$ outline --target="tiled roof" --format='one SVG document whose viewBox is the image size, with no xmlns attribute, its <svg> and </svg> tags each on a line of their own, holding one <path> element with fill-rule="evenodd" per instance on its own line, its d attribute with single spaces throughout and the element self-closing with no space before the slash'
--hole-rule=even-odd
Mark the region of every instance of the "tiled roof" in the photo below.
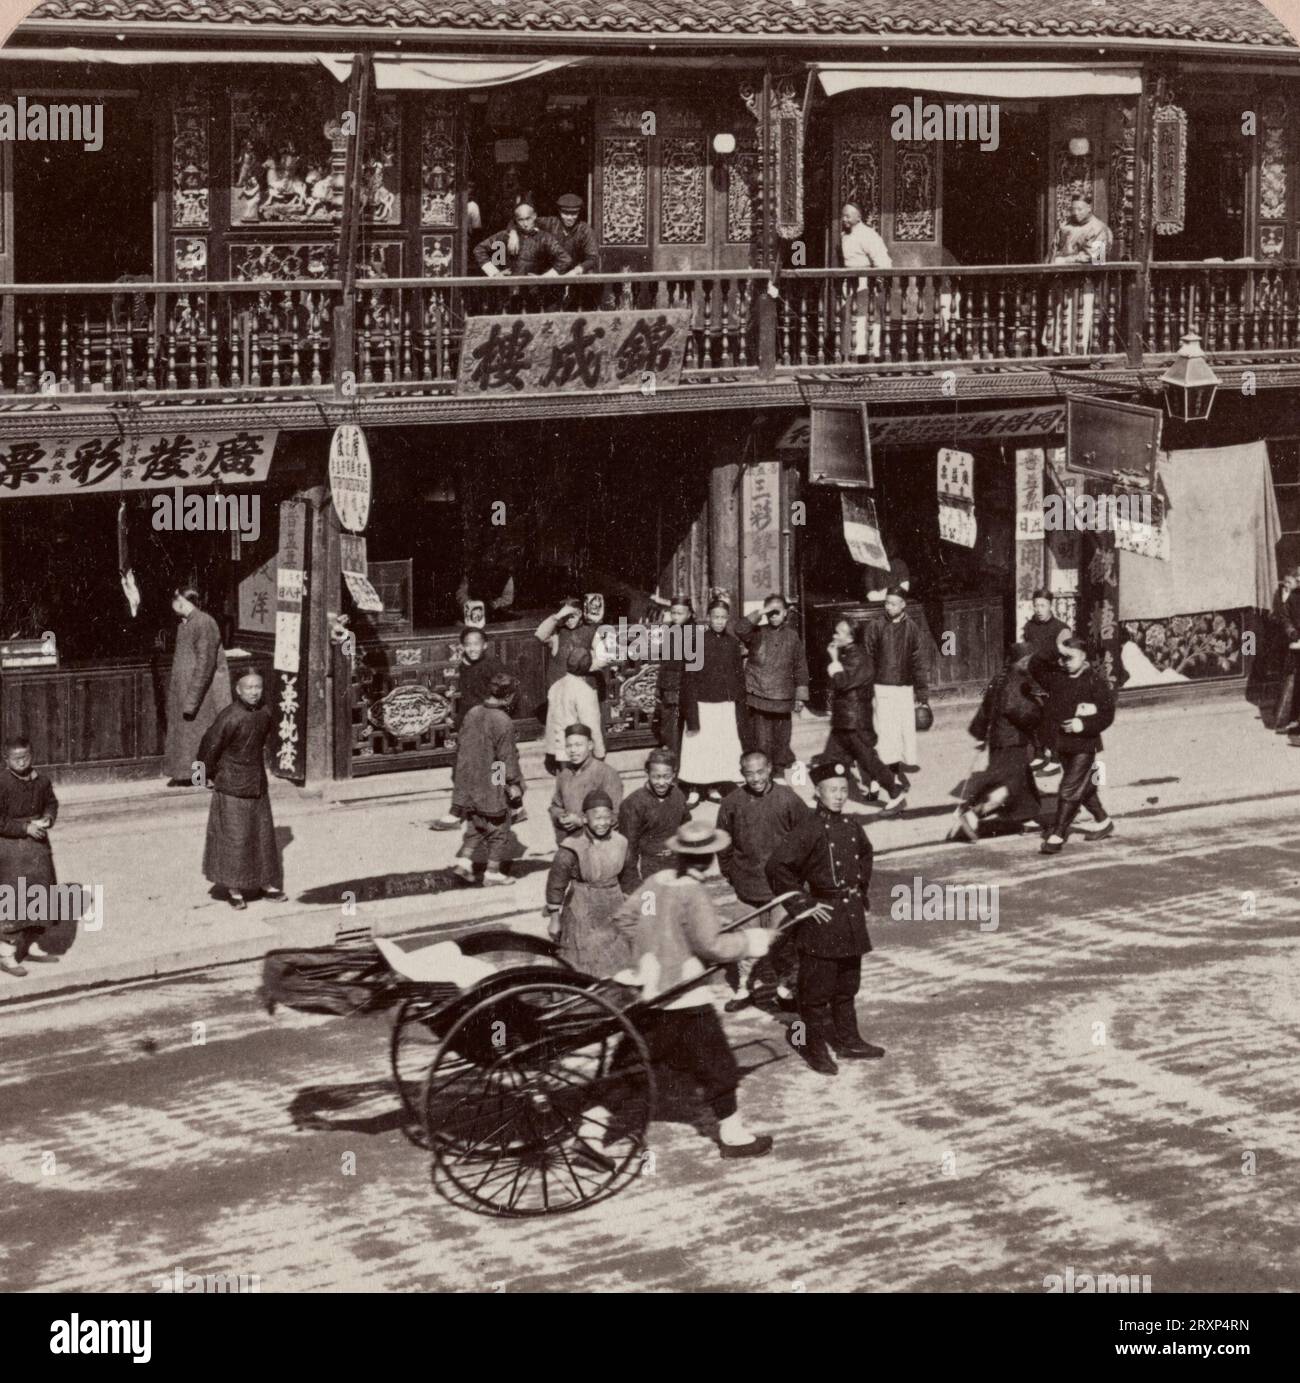
<svg viewBox="0 0 1300 1383">
<path fill-rule="evenodd" d="M 123 23 L 134 21 L 270 26 L 378 28 L 429 32 L 474 30 L 484 34 L 693 35 L 721 34 L 842 36 L 1105 37 L 1297 46 L 1294 38 L 1259 0 L 1069 0 L 904 0 L 44 0 L 29 17 L 49 21 Z"/>
</svg>

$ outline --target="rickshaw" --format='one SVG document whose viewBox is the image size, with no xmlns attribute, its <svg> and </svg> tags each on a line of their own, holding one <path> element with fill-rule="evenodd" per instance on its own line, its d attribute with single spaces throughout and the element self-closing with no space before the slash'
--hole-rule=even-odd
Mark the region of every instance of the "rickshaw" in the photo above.
<svg viewBox="0 0 1300 1383">
<path fill-rule="evenodd" d="M 612 1196 L 641 1171 L 656 1098 L 656 1080 L 637 1022 L 638 1012 L 665 1005 L 723 968 L 719 964 L 649 1000 L 641 999 L 637 977 L 626 971 L 611 979 L 584 975 L 561 960 L 552 941 L 516 931 L 488 927 L 411 951 L 386 938 L 316 949 L 272 951 L 265 957 L 262 992 L 269 1012 L 279 1003 L 302 1012 L 340 1014 L 391 1010 L 390 1063 L 409 1136 L 432 1154 L 435 1186 L 454 1201 L 502 1217 L 526 1217 L 575 1211 Z M 582 1115 L 597 1106 L 614 1111 L 597 1158 L 583 1140 Z M 734 930 L 799 896 L 791 892 L 747 913 L 723 929 Z"/>
</svg>

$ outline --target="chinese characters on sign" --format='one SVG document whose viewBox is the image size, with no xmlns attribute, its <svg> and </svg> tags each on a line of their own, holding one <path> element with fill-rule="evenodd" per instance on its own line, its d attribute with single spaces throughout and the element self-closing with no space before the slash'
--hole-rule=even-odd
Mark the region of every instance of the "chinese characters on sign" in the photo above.
<svg viewBox="0 0 1300 1383">
<path fill-rule="evenodd" d="M 880 534 L 874 499 L 860 499 L 844 491 L 841 496 L 844 534 L 852 558 L 857 563 L 875 568 L 888 569 L 890 564 Z"/>
<path fill-rule="evenodd" d="M 688 309 L 648 309 L 644 311 L 537 314 L 467 318 L 456 392 L 463 395 L 514 395 L 526 393 L 586 393 L 675 386 L 679 382 L 690 315 Z"/>
<path fill-rule="evenodd" d="M 354 424 L 341 424 L 335 431 L 331 443 L 329 458 L 329 479 L 334 506 L 342 527 L 352 533 L 362 533 L 367 524 L 371 501 L 372 473 L 368 447 L 362 429 Z"/>
<path fill-rule="evenodd" d="M 370 613 L 382 613 L 384 608 L 383 602 L 369 579 L 367 555 L 367 543 L 364 537 L 344 533 L 340 538 L 341 573 L 348 591 L 358 610 Z"/>
<path fill-rule="evenodd" d="M 278 716 L 273 772 L 278 776 L 300 781 L 305 777 L 305 709 L 299 692 L 305 649 L 301 636 L 303 604 L 306 586 L 308 504 L 302 500 L 286 500 L 280 504 L 280 541 L 276 578 L 276 605 L 273 710 Z"/>
<path fill-rule="evenodd" d="M 117 433 L 0 443 L 0 498 L 70 495 L 218 483 L 230 485 L 260 483 L 267 477 L 279 430 L 260 429 L 215 433 L 186 433 L 182 431 L 125 435 Z"/>
<path fill-rule="evenodd" d="M 781 592 L 783 587 L 780 500 L 780 462 L 771 461 L 748 465 L 743 472 L 741 526 L 742 575 L 742 608 L 747 612 L 754 603 L 761 604 L 769 593 Z"/>
<path fill-rule="evenodd" d="M 975 547 L 977 528 L 974 507 L 973 481 L 974 459 L 973 454 L 940 447 L 937 457 L 937 486 L 939 501 L 939 532 L 942 540 L 970 548 Z"/>
</svg>

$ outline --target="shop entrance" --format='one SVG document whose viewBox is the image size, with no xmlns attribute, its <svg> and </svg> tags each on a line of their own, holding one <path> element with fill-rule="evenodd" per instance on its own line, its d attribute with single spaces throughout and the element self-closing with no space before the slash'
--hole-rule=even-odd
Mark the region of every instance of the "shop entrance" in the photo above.
<svg viewBox="0 0 1300 1383">
<path fill-rule="evenodd" d="M 22 283 L 112 283 L 124 275 L 154 277 L 153 192 L 153 123 L 150 105 L 137 98 L 63 93 L 45 99 L 60 103 L 102 104 L 102 149 L 88 152 L 80 142 L 14 142 L 14 199 L 15 281 Z"/>
<path fill-rule="evenodd" d="M 999 111 L 999 147 L 995 150 L 983 150 L 977 142 L 962 141 L 943 146 L 944 245 L 951 262 L 960 265 L 1018 265 L 1039 263 L 1045 257 L 1040 235 L 1048 121 L 1041 115 L 1009 111 L 1004 104 Z"/>
</svg>

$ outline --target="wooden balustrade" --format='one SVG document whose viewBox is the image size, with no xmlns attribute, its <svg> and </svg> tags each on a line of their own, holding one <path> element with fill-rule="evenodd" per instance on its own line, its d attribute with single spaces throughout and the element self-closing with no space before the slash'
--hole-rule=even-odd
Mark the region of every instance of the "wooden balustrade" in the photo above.
<svg viewBox="0 0 1300 1383">
<path fill-rule="evenodd" d="M 0 388 L 7 393 L 139 394 L 226 395 L 247 390 L 329 391 L 334 347 L 333 325 L 341 283 L 311 280 L 270 283 L 127 283 L 111 285 L 4 286 L 1 290 L 7 347 L 0 369 Z"/>
<path fill-rule="evenodd" d="M 353 382 L 360 393 L 453 393 L 467 318 L 515 314 L 686 309 L 689 315 L 682 383 L 705 383 L 809 369 L 895 371 L 959 364 L 1010 366 L 1121 357 L 1136 331 L 1147 355 L 1172 355 L 1186 331 L 1196 330 L 1209 355 L 1282 355 L 1300 352 L 1300 264 L 1255 262 L 1151 264 L 1145 303 L 1139 303 L 1137 264 L 940 267 L 929 269 L 756 271 L 600 274 L 569 278 L 456 278 L 361 280 L 349 331 L 337 281 L 0 285 L 4 344 L 0 394 L 64 393 L 229 398 L 232 394 L 329 395 Z"/>
<path fill-rule="evenodd" d="M 355 366 L 357 382 L 363 392 L 448 391 L 454 387 L 467 317 L 616 311 L 643 312 L 686 308 L 690 313 L 683 369 L 685 379 L 701 379 L 759 367 L 757 295 L 765 291 L 770 276 L 765 271 L 735 271 L 708 275 L 640 273 L 598 274 L 562 278 L 457 277 L 383 280 L 359 283 Z"/>
<path fill-rule="evenodd" d="M 1070 265 L 874 270 L 791 270 L 780 274 L 777 356 L 780 365 L 799 368 L 853 365 L 942 365 L 949 362 L 1000 362 L 1118 355 L 1123 351 L 1124 322 L 1136 264 L 1114 264 L 1099 266 Z"/>
<path fill-rule="evenodd" d="M 1175 354 L 1184 334 L 1197 331 L 1206 354 L 1293 352 L 1300 348 L 1300 267 L 1293 263 L 1190 263 L 1152 264 L 1146 305 L 1145 350 L 1151 354 Z"/>
</svg>

